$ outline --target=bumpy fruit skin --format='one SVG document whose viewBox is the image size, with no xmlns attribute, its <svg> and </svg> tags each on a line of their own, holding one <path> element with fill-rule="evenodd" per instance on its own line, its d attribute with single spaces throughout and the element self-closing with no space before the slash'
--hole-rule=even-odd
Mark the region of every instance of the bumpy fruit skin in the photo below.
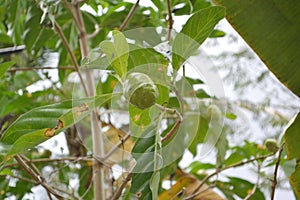
<svg viewBox="0 0 300 200">
<path fill-rule="evenodd" d="M 156 103 L 158 95 L 158 90 L 156 86 L 149 76 L 145 74 L 136 72 L 133 72 L 127 76 L 124 85 L 124 91 L 126 99 L 133 105 L 143 110 L 150 107 Z"/>
<path fill-rule="evenodd" d="M 279 150 L 279 146 L 277 142 L 275 141 L 277 140 L 271 139 L 267 139 L 264 144 L 265 144 L 266 147 L 268 151 L 273 152 L 271 153 L 275 153 Z"/>
</svg>

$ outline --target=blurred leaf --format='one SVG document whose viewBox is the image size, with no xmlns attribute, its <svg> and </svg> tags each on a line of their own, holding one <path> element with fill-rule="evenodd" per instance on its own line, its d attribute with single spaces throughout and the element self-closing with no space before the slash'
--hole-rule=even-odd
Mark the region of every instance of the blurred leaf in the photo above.
<svg viewBox="0 0 300 200">
<path fill-rule="evenodd" d="M 126 74 L 127 71 L 129 51 L 129 46 L 124 35 L 121 32 L 117 31 L 113 31 L 113 34 L 114 42 L 106 41 L 101 42 L 100 45 L 101 50 L 105 53 L 107 58 L 109 62 L 112 66 L 117 74 L 121 77 Z"/>
<path fill-rule="evenodd" d="M 238 116 L 233 113 L 227 113 L 226 112 L 225 117 L 231 120 L 235 120 L 237 117 Z"/>
<path fill-rule="evenodd" d="M 215 169 L 215 165 L 210 163 L 204 163 L 197 161 L 195 161 L 191 163 L 188 167 L 189 170 L 190 168 L 190 173 L 195 174 L 199 172 L 197 171 L 211 169 Z"/>
<path fill-rule="evenodd" d="M 208 121 L 204 118 L 200 117 L 198 127 L 197 134 L 193 140 L 193 141 L 189 147 L 189 151 L 195 156 L 197 155 L 197 147 L 199 143 L 203 143 L 205 138 L 206 138 L 209 127 L 209 125 Z"/>
<path fill-rule="evenodd" d="M 275 75 L 278 79 L 297 95 L 300 96 L 300 81 L 299 77 L 300 71 L 299 64 L 300 66 L 300 53 L 299 49 L 300 43 L 299 37 L 300 27 L 300 14 L 299 9 L 300 5 L 300 1 L 286 0 L 287 1 L 271 0 L 259 1 L 261 0 L 248 1 L 214 0 L 217 4 L 225 6 L 227 14 L 226 18 L 258 55 L 261 59 Z"/>
<path fill-rule="evenodd" d="M 12 61 L 8 61 L 8 62 L 1 63 L 0 66 L 0 78 L 2 78 L 7 70 L 16 63 Z"/>
<path fill-rule="evenodd" d="M 13 175 L 13 173 L 11 169 L 5 168 L 0 171 L 0 175 Z"/>
<path fill-rule="evenodd" d="M 184 77 L 189 83 L 190 84 L 192 85 L 203 84 L 203 81 L 200 79 L 196 79 L 188 77 Z"/>
<path fill-rule="evenodd" d="M 159 195 L 159 200 L 168 200 L 172 199 L 177 200 L 181 199 L 181 196 L 184 195 L 183 197 L 186 197 L 192 194 L 195 190 L 201 183 L 201 181 L 199 180 L 194 176 L 190 174 L 183 172 L 183 173 L 176 182 L 170 189 L 165 191 Z M 204 184 L 201 188 L 196 191 L 200 193 L 194 197 L 193 198 L 193 199 L 198 200 L 225 200 L 220 195 L 215 192 L 206 184 Z M 179 194 L 183 192 L 181 195 Z"/>
<path fill-rule="evenodd" d="M 7 34 L 1 33 L 0 34 L 0 45 L 1 43 L 6 44 L 13 44 L 13 42 L 11 38 L 11 36 L 10 38 Z"/>
<path fill-rule="evenodd" d="M 226 33 L 220 30 L 218 30 L 216 29 L 212 31 L 209 37 L 212 38 L 223 37 L 227 34 Z"/>
<path fill-rule="evenodd" d="M 211 7 L 203 9 L 197 12 L 193 15 L 190 18 L 185 24 L 179 34 L 177 34 L 173 43 L 172 54 L 172 63 L 174 70 L 178 70 L 181 65 L 187 59 L 194 53 L 210 34 L 215 26 L 225 15 L 225 7 L 220 7 L 214 6 L 216 7 Z"/>
<path fill-rule="evenodd" d="M 14 82 L 13 86 L 12 86 L 14 90 L 23 89 L 24 89 L 28 86 L 40 80 L 41 80 L 41 78 L 39 74 L 35 71 L 24 71 L 26 72 L 21 72 L 16 74 L 13 78 L 14 78 Z"/>
<path fill-rule="evenodd" d="M 228 176 L 229 180 L 228 182 L 222 182 L 218 181 L 217 184 L 218 188 L 225 194 L 228 199 L 232 200 L 236 199 L 236 195 L 241 198 L 245 198 L 252 190 L 254 186 L 254 184 L 246 180 L 239 178 L 233 177 L 229 177 Z M 259 188 L 256 188 L 256 189 L 255 193 L 251 196 L 250 200 L 265 200 L 264 194 L 263 194 Z"/>
</svg>

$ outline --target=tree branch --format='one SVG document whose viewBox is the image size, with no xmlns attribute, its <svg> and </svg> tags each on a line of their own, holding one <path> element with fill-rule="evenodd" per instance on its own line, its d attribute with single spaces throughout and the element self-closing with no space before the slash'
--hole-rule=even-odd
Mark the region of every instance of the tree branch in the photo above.
<svg viewBox="0 0 300 200">
<path fill-rule="evenodd" d="M 95 109 L 90 115 L 91 121 L 92 138 L 93 144 L 93 154 L 100 157 L 103 157 L 105 152 L 104 147 L 104 142 L 101 124 L 102 123 L 98 123 L 97 112 Z M 79 32 L 79 38 L 82 58 L 88 57 L 89 49 L 88 47 L 87 36 L 80 8 L 80 2 L 76 0 L 72 0 L 72 4 L 74 9 L 74 19 L 77 25 Z M 95 158 L 93 161 L 93 167 L 94 199 L 97 200 L 102 200 L 106 199 L 105 196 L 105 183 L 104 170 L 101 163 L 100 164 Z M 88 88 L 87 92 L 88 96 L 94 96 L 95 94 L 94 78 L 92 72 L 86 69 L 87 84 Z"/>
<path fill-rule="evenodd" d="M 269 154 L 261 156 L 251 159 L 244 161 L 238 162 L 220 169 L 218 169 L 214 172 L 213 173 L 206 176 L 202 181 L 200 185 L 196 188 L 195 189 L 193 193 L 189 196 L 183 199 L 186 200 L 190 200 L 194 198 L 195 196 L 200 195 L 198 194 L 202 191 L 199 192 L 199 189 L 212 177 L 219 174 L 220 173 L 228 169 L 237 167 L 250 163 L 260 160 L 263 160 L 275 154 L 272 154 L 274 153 L 270 154 Z"/>
<path fill-rule="evenodd" d="M 48 192 L 52 194 L 57 198 L 63 200 L 64 198 L 64 197 L 57 193 L 52 187 L 48 185 L 43 176 L 38 172 L 36 172 L 36 169 L 38 169 L 34 166 L 35 169 L 33 169 L 24 161 L 22 156 L 21 155 L 17 155 L 14 157 L 16 160 L 20 165 L 35 181 L 43 186 L 47 191 Z"/>
<path fill-rule="evenodd" d="M 111 199 L 112 200 L 118 200 L 120 196 L 121 195 L 123 190 L 126 186 L 129 181 L 131 180 L 133 174 L 134 173 L 130 172 L 129 173 L 125 179 L 123 181 L 121 185 L 115 193 Z"/>
<path fill-rule="evenodd" d="M 137 0 L 137 1 L 131 9 L 127 16 L 119 28 L 120 31 L 123 31 L 128 23 L 132 17 L 137 8 L 139 4 L 139 1 L 141 0 Z"/>
<path fill-rule="evenodd" d="M 275 192 L 277 183 L 277 179 L 278 169 L 280 164 L 281 156 L 285 143 L 283 143 L 280 147 L 278 151 L 279 152 L 275 166 L 274 173 L 273 182 L 272 180 L 272 185 L 271 200 L 274 200 L 275 196 Z"/>
<path fill-rule="evenodd" d="M 72 51 L 70 45 L 69 45 L 67 40 L 61 28 L 57 22 L 54 22 L 54 27 L 56 31 L 59 35 L 65 47 L 71 58 L 72 64 L 73 62 L 74 67 L 77 72 L 83 87 L 86 94 L 87 95 L 88 95 L 88 91 L 85 83 L 81 73 L 80 72 L 79 66 L 76 60 L 75 56 Z"/>
<path fill-rule="evenodd" d="M 8 73 L 9 72 L 13 73 L 11 72 L 22 71 L 26 71 L 41 70 L 58 70 L 56 69 L 63 70 L 74 70 L 74 67 L 72 66 L 68 66 L 52 67 L 40 67 L 36 66 L 38 67 L 26 67 L 16 68 L 12 68 L 8 69 Z"/>
<path fill-rule="evenodd" d="M 168 16 L 168 41 L 170 41 L 171 37 L 171 33 L 173 26 L 173 21 L 171 7 L 171 0 L 167 0 Z"/>
</svg>

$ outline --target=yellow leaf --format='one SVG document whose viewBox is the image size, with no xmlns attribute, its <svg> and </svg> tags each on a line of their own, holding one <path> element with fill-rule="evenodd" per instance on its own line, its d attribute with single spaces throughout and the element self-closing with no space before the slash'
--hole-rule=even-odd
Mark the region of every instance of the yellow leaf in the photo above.
<svg viewBox="0 0 300 200">
<path fill-rule="evenodd" d="M 159 200 L 170 200 L 168 199 L 178 200 L 183 197 L 187 197 L 193 194 L 193 193 L 201 183 L 201 181 L 199 180 L 194 176 L 188 173 L 186 173 L 180 170 L 178 172 L 178 169 L 176 173 L 177 177 L 178 175 L 180 176 L 178 180 L 176 182 L 170 189 L 165 191 L 159 195 Z M 200 193 L 194 197 L 193 200 L 224 200 L 224 198 L 222 197 L 207 185 L 205 183 L 201 188 L 196 191 L 195 193 Z"/>
</svg>

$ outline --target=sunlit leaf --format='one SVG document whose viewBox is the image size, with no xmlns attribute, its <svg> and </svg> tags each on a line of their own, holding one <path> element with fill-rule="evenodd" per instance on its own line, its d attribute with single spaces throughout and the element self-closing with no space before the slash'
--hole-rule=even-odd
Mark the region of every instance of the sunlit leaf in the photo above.
<svg viewBox="0 0 300 200">
<path fill-rule="evenodd" d="M 114 42 L 106 41 L 101 42 L 100 45 L 101 50 L 105 53 L 108 60 L 118 75 L 121 77 L 126 74 L 127 71 L 129 51 L 129 46 L 124 35 L 120 32 L 116 31 L 113 31 L 113 34 Z"/>
</svg>

